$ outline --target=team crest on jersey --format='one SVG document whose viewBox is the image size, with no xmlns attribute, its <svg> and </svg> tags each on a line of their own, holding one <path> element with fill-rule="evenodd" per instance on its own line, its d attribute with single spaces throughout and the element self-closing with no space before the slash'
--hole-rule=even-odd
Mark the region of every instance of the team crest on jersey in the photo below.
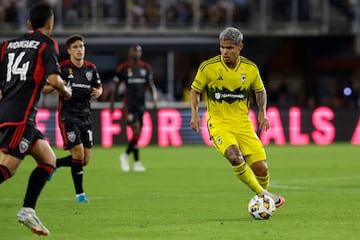
<svg viewBox="0 0 360 240">
<path fill-rule="evenodd" d="M 93 77 L 93 73 L 91 72 L 85 72 L 86 79 L 89 81 L 91 81 L 91 80 Z"/>
<path fill-rule="evenodd" d="M 76 137 L 75 132 L 73 131 L 71 132 L 67 132 L 67 137 L 69 141 L 73 143 L 75 141 Z"/>
<path fill-rule="evenodd" d="M 245 83 L 246 79 L 246 75 L 244 73 L 243 75 L 242 73 L 241 78 L 242 83 Z"/>
<path fill-rule="evenodd" d="M 220 145 L 222 144 L 222 140 L 220 136 L 219 135 L 216 139 L 217 144 Z"/>
<path fill-rule="evenodd" d="M 29 149 L 30 141 L 24 138 L 23 137 L 19 144 L 19 151 L 22 155 L 24 153 Z"/>
<path fill-rule="evenodd" d="M 140 69 L 140 74 L 142 77 L 146 76 L 146 70 L 144 69 Z"/>
</svg>

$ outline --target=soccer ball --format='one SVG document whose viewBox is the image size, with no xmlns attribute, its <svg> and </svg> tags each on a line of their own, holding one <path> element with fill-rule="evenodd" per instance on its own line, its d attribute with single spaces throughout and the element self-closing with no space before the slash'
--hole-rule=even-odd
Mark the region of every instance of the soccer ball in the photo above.
<svg viewBox="0 0 360 240">
<path fill-rule="evenodd" d="M 254 219 L 259 220 L 266 220 L 270 218 L 275 210 L 276 210 L 275 203 L 273 199 L 267 195 L 260 196 L 256 195 L 249 201 L 248 206 L 248 210 L 250 214 Z"/>
</svg>

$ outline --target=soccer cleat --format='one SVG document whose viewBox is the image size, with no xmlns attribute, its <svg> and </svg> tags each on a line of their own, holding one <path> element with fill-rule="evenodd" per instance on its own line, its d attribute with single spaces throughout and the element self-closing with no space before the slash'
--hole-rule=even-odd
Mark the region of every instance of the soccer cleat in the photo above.
<svg viewBox="0 0 360 240">
<path fill-rule="evenodd" d="M 17 217 L 18 221 L 22 224 L 29 228 L 33 233 L 46 236 L 50 234 L 49 230 L 44 226 L 36 215 L 35 212 L 35 210 L 31 208 L 24 208 L 24 207 L 18 212 Z"/>
<path fill-rule="evenodd" d="M 276 208 L 278 208 L 282 206 L 285 202 L 285 199 L 283 197 L 279 196 L 279 198 L 277 202 L 275 204 Z"/>
<path fill-rule="evenodd" d="M 134 161 L 134 169 L 132 169 L 136 172 L 145 172 L 146 170 L 145 168 L 140 161 L 136 161 L 135 163 Z"/>
<path fill-rule="evenodd" d="M 85 194 L 86 193 L 82 193 L 80 194 L 76 194 L 76 202 L 79 203 L 90 203 L 90 202 L 87 198 Z"/>
<path fill-rule="evenodd" d="M 120 155 L 120 158 L 121 168 L 123 172 L 129 172 L 130 168 L 129 163 L 129 159 L 128 154 L 124 153 Z"/>
</svg>

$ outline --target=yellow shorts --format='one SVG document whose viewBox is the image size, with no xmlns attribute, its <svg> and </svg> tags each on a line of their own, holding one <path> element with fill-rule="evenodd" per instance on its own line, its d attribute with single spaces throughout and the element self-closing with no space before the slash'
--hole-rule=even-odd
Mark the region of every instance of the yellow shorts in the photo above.
<svg viewBox="0 0 360 240">
<path fill-rule="evenodd" d="M 216 127 L 212 125 L 209 129 L 210 136 L 212 141 L 216 147 L 217 151 L 224 155 L 226 150 L 231 146 L 234 145 L 238 146 L 243 155 L 246 159 L 247 164 L 250 166 L 254 162 L 262 160 L 266 160 L 266 154 L 262 143 L 256 134 L 252 126 L 247 127 L 246 130 L 243 130 L 236 132 L 228 130 L 225 130 L 219 127 Z"/>
</svg>

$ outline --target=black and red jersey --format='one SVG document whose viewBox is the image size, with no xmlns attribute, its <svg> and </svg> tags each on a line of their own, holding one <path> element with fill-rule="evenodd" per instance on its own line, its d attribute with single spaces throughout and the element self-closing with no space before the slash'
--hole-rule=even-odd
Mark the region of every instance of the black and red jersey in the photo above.
<svg viewBox="0 0 360 240">
<path fill-rule="evenodd" d="M 92 88 L 99 88 L 102 83 L 96 67 L 93 63 L 85 60 L 83 66 L 80 68 L 76 67 L 69 59 L 60 63 L 61 71 L 61 76 L 65 81 L 67 86 L 72 89 L 72 97 L 70 100 L 66 100 L 62 97 L 60 97 L 59 104 L 59 109 L 62 116 L 90 116 L 91 112 L 90 104 L 91 92 Z"/>
<path fill-rule="evenodd" d="M 2 44 L 0 52 L 0 86 L 3 94 L 3 98 L 0 102 L 0 127 L 10 125 L 18 125 L 27 123 L 29 121 L 35 122 L 37 110 L 37 105 L 43 87 L 49 74 L 60 74 L 58 59 L 58 45 L 56 41 L 38 31 L 30 31 L 16 39 L 6 41 Z"/>
<path fill-rule="evenodd" d="M 150 81 L 153 81 L 153 74 L 152 69 L 150 64 L 144 61 L 140 61 L 140 63 L 136 66 L 130 66 L 129 60 L 117 66 L 116 71 L 114 78 L 115 83 L 121 81 L 125 82 L 126 88 L 125 103 L 128 108 L 145 108 L 145 95 L 147 87 Z"/>
</svg>

